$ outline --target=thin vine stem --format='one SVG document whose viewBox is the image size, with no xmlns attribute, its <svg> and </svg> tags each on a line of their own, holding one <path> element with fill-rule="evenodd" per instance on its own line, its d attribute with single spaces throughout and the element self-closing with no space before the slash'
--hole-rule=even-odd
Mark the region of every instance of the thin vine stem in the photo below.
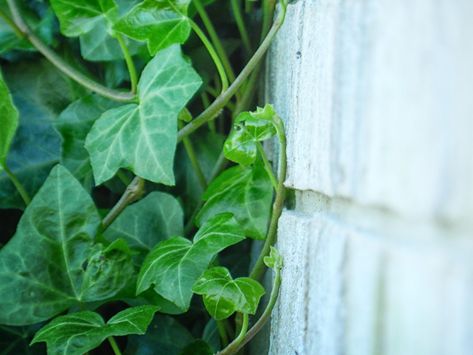
<svg viewBox="0 0 473 355">
<path fill-rule="evenodd" d="M 5 172 L 13 184 L 23 200 L 26 206 L 30 204 L 31 200 L 31 199 L 28 193 L 22 184 L 16 176 L 6 165 L 2 165 L 3 168 Z"/>
<path fill-rule="evenodd" d="M 264 40 L 238 76 L 228 89 L 215 99 L 213 103 L 197 117 L 178 132 L 178 141 L 180 141 L 186 136 L 192 133 L 204 124 L 217 116 L 221 110 L 238 90 L 252 72 L 257 66 L 260 61 L 264 56 L 270 45 L 272 40 L 282 25 L 283 24 L 286 12 L 286 7 L 282 6 L 278 17 L 273 24 L 270 30 Z"/>
<path fill-rule="evenodd" d="M 237 346 L 229 348 L 231 344 L 225 348 L 221 351 L 216 354 L 219 355 L 231 355 L 235 354 L 244 347 L 247 343 L 253 339 L 256 334 L 260 331 L 270 318 L 275 305 L 278 298 L 282 279 L 281 276 L 281 271 L 279 268 L 275 268 L 275 274 L 270 299 L 263 313 L 256 323 L 246 333 L 244 337 Z"/>
<path fill-rule="evenodd" d="M 23 39 L 25 36 L 23 32 L 21 30 L 9 17 L 5 12 L 0 9 L 0 18 L 1 18 L 12 28 L 18 38 Z"/>
<path fill-rule="evenodd" d="M 227 346 L 229 341 L 228 338 L 227 332 L 225 328 L 225 325 L 223 321 L 217 320 L 216 323 L 220 338 L 224 347 Z"/>
<path fill-rule="evenodd" d="M 243 45 L 248 55 L 252 52 L 251 44 L 247 30 L 245 24 L 241 11 L 241 0 L 231 0 L 232 11 L 243 43 Z"/>
<path fill-rule="evenodd" d="M 278 182 L 273 172 L 272 167 L 269 161 L 261 143 L 262 142 L 256 142 L 256 145 L 264 164 L 265 169 L 270 179 L 274 189 L 277 190 L 278 186 Z"/>
<path fill-rule="evenodd" d="M 125 92 L 108 88 L 85 75 L 65 61 L 52 50 L 38 37 L 31 31 L 23 20 L 16 4 L 15 0 L 7 0 L 8 5 L 13 18 L 13 22 L 23 35 L 23 37 L 29 40 L 31 44 L 59 70 L 72 79 L 86 88 L 100 95 L 116 101 L 125 102 L 129 102 L 136 99 L 136 95 L 130 92 Z"/>
<path fill-rule="evenodd" d="M 119 33 L 115 33 L 114 35 L 118 42 L 121 48 L 127 67 L 129 74 L 130 81 L 131 87 L 131 93 L 135 94 L 137 91 L 138 77 L 135 65 L 132 57 L 130 54 L 128 47 L 125 42 L 123 36 Z"/>
<path fill-rule="evenodd" d="M 239 350 L 240 346 L 245 339 L 247 334 L 249 322 L 249 315 L 247 314 L 243 314 L 243 320 L 240 332 L 238 336 L 227 346 L 222 351 L 217 353 L 219 355 L 223 355 L 234 354 Z"/>
<path fill-rule="evenodd" d="M 275 125 L 279 142 L 279 163 L 278 168 L 279 170 L 278 183 L 276 191 L 276 197 L 273 206 L 272 214 L 268 231 L 263 247 L 255 264 L 250 274 L 250 277 L 256 280 L 260 280 L 265 273 L 264 257 L 268 255 L 270 251 L 270 247 L 276 242 L 278 221 L 283 209 L 286 192 L 284 184 L 287 169 L 286 148 L 286 139 L 283 122 L 280 117 L 275 116 Z"/>
<path fill-rule="evenodd" d="M 235 76 L 234 72 L 227 55 L 219 38 L 210 18 L 209 18 L 205 9 L 200 0 L 193 0 L 194 5 L 205 27 L 216 50 L 222 61 L 224 67 L 231 82 L 235 81 Z"/>
<path fill-rule="evenodd" d="M 227 75 L 225 70 L 224 65 L 221 60 L 214 47 L 205 34 L 200 28 L 193 20 L 189 18 L 189 21 L 193 30 L 202 42 L 206 48 L 214 63 L 218 71 L 221 82 L 222 88 L 221 87 L 222 92 L 227 90 L 229 84 L 228 81 Z"/>
<path fill-rule="evenodd" d="M 118 346 L 118 345 L 115 340 L 114 337 L 111 336 L 106 339 L 109 341 L 109 342 L 115 355 L 122 355 L 122 354 Z"/>
</svg>

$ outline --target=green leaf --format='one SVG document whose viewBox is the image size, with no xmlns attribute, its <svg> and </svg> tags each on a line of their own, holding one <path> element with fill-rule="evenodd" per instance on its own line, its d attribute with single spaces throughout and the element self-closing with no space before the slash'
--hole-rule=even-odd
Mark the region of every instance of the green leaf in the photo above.
<svg viewBox="0 0 473 355">
<path fill-rule="evenodd" d="M 46 342 L 48 349 L 48 354 L 54 355 L 56 354 L 81 355 L 97 347 L 107 338 L 111 336 L 123 336 L 131 334 L 144 334 L 153 318 L 154 313 L 158 310 L 156 306 L 140 306 L 129 308 L 120 312 L 114 316 L 106 323 L 98 313 L 87 311 L 79 312 L 68 315 L 58 317 L 39 330 L 31 343 Z"/>
<path fill-rule="evenodd" d="M 283 265 L 283 260 L 277 249 L 273 247 L 270 247 L 270 254 L 269 256 L 265 256 L 263 260 L 265 264 L 268 268 L 277 269 L 282 269 Z"/>
<path fill-rule="evenodd" d="M 112 18 L 117 15 L 117 6 L 114 0 L 83 0 L 79 1 L 63 0 L 51 0 L 51 5 L 59 20 L 61 31 L 65 36 L 72 37 L 76 37 L 92 30 L 98 21 L 100 21 L 104 18 Z"/>
<path fill-rule="evenodd" d="M 59 161 L 60 153 L 60 137 L 52 124 L 59 114 L 68 104 L 73 96 L 70 82 L 48 63 L 44 61 L 38 61 L 32 62 L 28 61 L 4 67 L 4 75 L 15 104 L 20 114 L 20 123 L 8 156 L 7 164 L 26 189 L 30 196 L 34 195 L 41 186 L 52 168 Z M 6 174 L 0 172 L 0 208 L 24 208 L 24 203 L 20 196 Z"/>
<path fill-rule="evenodd" d="M 190 217 L 201 200 L 204 190 L 199 182 L 198 178 L 183 145 L 179 145 L 176 154 L 175 164 L 176 180 L 179 194 L 183 201 L 183 205 L 186 216 Z M 206 179 L 209 180 L 213 172 L 223 145 L 224 138 L 222 134 L 200 131 L 193 134 L 194 139 L 192 141 L 195 154 Z"/>
<path fill-rule="evenodd" d="M 258 161 L 254 166 L 248 167 L 236 166 L 226 170 L 221 174 L 210 184 L 203 197 L 206 202 L 196 217 L 197 224 L 200 225 L 216 214 L 224 212 L 231 212 L 243 227 L 247 236 L 256 239 L 264 239 L 266 234 L 269 217 L 273 191 L 270 179 L 262 164 Z"/>
<path fill-rule="evenodd" d="M 256 281 L 248 277 L 243 277 L 233 280 L 229 271 L 223 267 L 214 267 L 204 272 L 194 285 L 192 289 L 194 293 L 203 295 L 204 304 L 207 310 L 214 319 L 219 320 L 225 319 L 231 316 L 235 311 L 246 314 L 255 314 L 261 297 L 264 295 L 265 291 L 264 287 Z"/>
<path fill-rule="evenodd" d="M 157 314 L 148 329 L 145 335 L 141 336 L 130 336 L 128 342 L 125 354 L 134 355 L 179 355 L 186 345 L 192 342 L 194 339 L 190 332 L 176 320 L 172 317 Z"/>
<path fill-rule="evenodd" d="M 208 344 L 209 344 L 213 352 L 214 353 L 219 352 L 217 351 L 221 349 L 221 341 L 217 325 L 215 319 L 211 318 L 207 323 L 205 327 L 202 335 L 202 339 Z"/>
<path fill-rule="evenodd" d="M 276 130 L 273 122 L 273 118 L 276 114 L 272 106 L 268 104 L 263 108 L 258 107 L 256 112 L 243 112 L 238 115 L 233 129 L 226 141 L 224 147 L 224 153 L 226 158 L 243 165 L 249 165 L 255 162 L 257 155 L 257 143 L 270 138 L 276 134 Z"/>
<path fill-rule="evenodd" d="M 6 84 L 3 79 L 1 72 L 0 73 L 0 127 L 2 127 L 0 131 L 0 171 L 1 167 L 6 165 L 6 159 L 14 136 L 18 126 L 18 112 L 14 104 L 8 88 Z"/>
<path fill-rule="evenodd" d="M 98 301 L 118 293 L 125 282 L 128 271 L 122 255 L 115 249 L 108 248 L 104 250 L 94 245 L 93 241 L 101 222 L 93 201 L 80 184 L 64 167 L 56 166 L 44 184 L 25 211 L 19 223 L 16 233 L 0 251 L 0 324 L 23 325 L 36 323 L 49 318 L 81 302 L 90 301 Z M 108 289 L 104 290 L 104 286 L 96 283 L 106 281 Z M 123 272 L 124 280 L 118 280 L 119 272 Z"/>
<path fill-rule="evenodd" d="M 183 349 L 179 355 L 212 355 L 213 353 L 212 349 L 204 340 L 198 339 L 189 344 Z"/>
<path fill-rule="evenodd" d="M 25 327 L 18 327 L 4 326 L 0 325 L 0 355 L 31 355 L 46 354 L 46 348 L 41 344 L 30 346 L 30 343 L 35 332 L 39 329 L 37 325 Z"/>
<path fill-rule="evenodd" d="M 157 293 L 175 304 L 181 309 L 188 310 L 192 294 L 192 286 L 205 269 L 216 254 L 226 248 L 243 240 L 244 236 L 240 226 L 231 214 L 226 213 L 217 215 L 207 221 L 199 230 L 194 237 L 193 242 L 181 237 L 176 237 L 160 242 L 147 256 L 142 266 L 138 277 L 137 288 L 137 294 L 147 290 L 152 284 Z"/>
<path fill-rule="evenodd" d="M 93 181 L 92 168 L 90 164 L 89 155 L 87 151 L 84 147 L 85 139 L 93 124 L 100 116 L 104 112 L 109 109 L 117 106 L 117 103 L 97 95 L 90 95 L 76 101 L 71 104 L 63 111 L 55 122 L 55 125 L 62 137 L 61 163 L 68 168 L 71 172 L 83 185 L 88 191 L 93 185 Z"/>
<path fill-rule="evenodd" d="M 138 87 L 139 104 L 128 104 L 105 112 L 93 126 L 86 140 L 86 147 L 90 154 L 95 180 L 98 185 L 113 177 L 120 167 L 132 170 L 136 175 L 153 182 L 170 185 L 174 184 L 173 164 L 177 135 L 177 118 L 180 112 L 201 85 L 201 81 L 198 75 L 182 55 L 179 46 L 175 45 L 160 52 L 149 62 L 143 71 Z"/>
<path fill-rule="evenodd" d="M 118 238 L 122 238 L 127 241 L 130 247 L 146 253 L 150 251 L 158 242 L 174 236 L 178 236 L 183 234 L 183 211 L 178 201 L 171 195 L 160 192 L 152 192 L 143 199 L 136 203 L 126 208 L 122 214 L 118 217 L 104 233 L 104 237 L 110 241 Z"/>
<path fill-rule="evenodd" d="M 183 44 L 189 36 L 191 28 L 189 21 L 186 15 L 188 5 L 190 0 L 146 0 L 133 8 L 115 24 L 114 29 L 122 33 L 131 38 L 141 41 L 146 41 L 151 55 L 155 54 L 159 51 L 173 44 Z"/>
</svg>

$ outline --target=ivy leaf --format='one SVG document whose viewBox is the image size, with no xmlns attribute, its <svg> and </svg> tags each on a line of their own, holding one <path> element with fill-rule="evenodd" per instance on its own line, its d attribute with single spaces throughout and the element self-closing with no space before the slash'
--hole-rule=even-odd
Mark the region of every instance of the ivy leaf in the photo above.
<svg viewBox="0 0 473 355">
<path fill-rule="evenodd" d="M 118 293 L 121 287 L 127 280 L 128 267 L 124 260 L 129 258 L 129 254 L 121 255 L 116 246 L 103 250 L 94 245 L 94 238 L 101 223 L 100 217 L 91 198 L 82 187 L 64 167 L 58 165 L 51 172 L 47 180 L 28 206 L 19 223 L 16 233 L 0 251 L 0 323 L 11 325 L 27 325 L 45 320 L 81 302 L 90 301 L 98 301 Z M 105 285 L 96 284 L 106 280 L 108 289 L 104 290 Z M 123 280 L 118 279 L 123 275 Z"/>
<path fill-rule="evenodd" d="M 248 277 L 243 277 L 233 280 L 229 271 L 224 267 L 215 267 L 205 271 L 201 277 L 197 280 L 192 289 L 194 293 L 203 295 L 204 304 L 207 310 L 214 319 L 219 320 L 225 319 L 231 316 L 235 311 L 246 314 L 255 314 L 261 297 L 264 295 L 265 291 L 264 287 L 256 281 Z"/>
<path fill-rule="evenodd" d="M 19 111 L 19 126 L 12 144 L 7 160 L 7 164 L 26 189 L 30 196 L 34 195 L 41 186 L 52 168 L 59 161 L 60 151 L 60 137 L 52 123 L 71 100 L 73 95 L 69 81 L 59 74 L 57 70 L 46 62 L 42 61 L 30 62 L 28 61 L 5 67 L 4 75 L 16 106 Z M 5 208 L 24 208 L 24 202 L 5 173 L 0 173 L 0 207 Z"/>
<path fill-rule="evenodd" d="M 114 240 L 118 238 L 122 238 L 127 241 L 129 246 L 140 251 L 149 252 L 158 242 L 173 236 L 183 235 L 183 211 L 178 201 L 171 195 L 160 192 L 152 192 L 143 199 L 127 208 L 111 225 L 104 233 L 104 237 L 108 240 Z"/>
<path fill-rule="evenodd" d="M 111 336 L 124 336 L 130 334 L 144 334 L 153 318 L 154 313 L 158 310 L 156 306 L 136 306 L 120 312 L 114 316 L 106 323 L 98 313 L 87 311 L 79 312 L 68 315 L 58 317 L 39 330 L 32 341 L 32 345 L 39 342 L 46 342 L 48 349 L 48 354 L 54 355 L 56 354 L 81 355 L 97 347 L 107 338 Z"/>
<path fill-rule="evenodd" d="M 71 104 L 63 111 L 55 122 L 55 125 L 62 137 L 61 163 L 68 168 L 71 172 L 83 185 L 88 191 L 93 185 L 93 177 L 88 152 L 84 147 L 85 139 L 93 124 L 100 116 L 104 112 L 109 109 L 117 106 L 117 103 L 97 95 L 90 95 L 75 101 Z"/>
<path fill-rule="evenodd" d="M 254 166 L 248 167 L 236 166 L 226 170 L 221 174 L 210 184 L 202 198 L 207 201 L 196 217 L 196 221 L 198 225 L 205 223 L 208 219 L 218 213 L 229 212 L 233 213 L 238 222 L 243 226 L 247 236 L 256 239 L 264 239 L 266 234 L 267 227 L 270 215 L 270 210 L 273 191 L 270 179 L 266 171 L 261 163 L 258 161 Z"/>
<path fill-rule="evenodd" d="M 46 353 L 46 348 L 38 344 L 31 347 L 30 343 L 35 332 L 39 329 L 37 325 L 25 327 L 13 327 L 0 325 L 0 355 L 34 355 Z"/>
<path fill-rule="evenodd" d="M 131 9 L 126 15 L 116 22 L 114 29 L 133 39 L 147 42 L 150 54 L 154 55 L 159 51 L 173 44 L 183 44 L 189 36 L 191 28 L 189 21 L 186 15 L 188 5 L 191 0 L 146 0 Z"/>
<path fill-rule="evenodd" d="M 105 112 L 93 126 L 86 140 L 86 148 L 89 152 L 96 182 L 100 184 L 114 176 L 119 168 L 127 168 L 131 170 L 137 175 L 153 182 L 170 185 L 174 184 L 173 164 L 177 135 L 177 118 L 180 112 L 201 85 L 201 81 L 198 75 L 182 55 L 179 46 L 175 45 L 160 52 L 149 62 L 143 71 L 138 87 L 139 104 L 128 104 Z"/>
<path fill-rule="evenodd" d="M 76 37 L 88 32 L 100 21 L 105 17 L 112 17 L 117 15 L 117 6 L 114 0 L 85 0 L 81 1 L 61 0 L 51 0 L 51 5 L 59 20 L 61 32 L 66 36 L 71 37 Z"/>
<path fill-rule="evenodd" d="M 269 268 L 275 269 L 282 269 L 283 265 L 283 261 L 282 257 L 277 249 L 273 247 L 270 247 L 270 254 L 269 256 L 265 256 L 263 260 L 265 265 Z"/>
<path fill-rule="evenodd" d="M 0 171 L 2 166 L 6 166 L 6 159 L 14 136 L 18 126 L 18 112 L 14 104 L 8 88 L 6 84 L 3 79 L 1 72 L 0 73 L 0 126 L 2 127 L 0 131 Z"/>
<path fill-rule="evenodd" d="M 189 344 L 181 351 L 179 355 L 212 355 L 214 354 L 210 345 L 205 342 L 205 341 L 201 339 L 198 339 Z"/>
<path fill-rule="evenodd" d="M 263 108 L 258 107 L 256 112 L 242 112 L 236 117 L 234 128 L 227 139 L 224 145 L 224 153 L 226 158 L 243 165 L 249 165 L 255 162 L 257 155 L 257 146 L 258 142 L 268 139 L 276 134 L 276 130 L 272 120 L 275 114 L 276 114 L 272 106 L 268 104 Z"/>
<path fill-rule="evenodd" d="M 223 213 L 215 216 L 207 221 L 199 230 L 194 237 L 193 242 L 181 237 L 176 237 L 160 242 L 148 255 L 143 263 L 138 277 L 137 288 L 137 294 L 147 290 L 152 284 L 157 293 L 175 304 L 181 309 L 188 310 L 192 294 L 192 286 L 205 269 L 216 254 L 226 248 L 243 240 L 244 235 L 238 223 L 230 213 Z"/>
<path fill-rule="evenodd" d="M 194 340 L 192 334 L 182 325 L 172 317 L 157 314 L 151 323 L 145 335 L 141 336 L 131 336 L 130 335 L 125 353 L 131 355 L 179 355 L 182 350 L 190 343 Z"/>
</svg>

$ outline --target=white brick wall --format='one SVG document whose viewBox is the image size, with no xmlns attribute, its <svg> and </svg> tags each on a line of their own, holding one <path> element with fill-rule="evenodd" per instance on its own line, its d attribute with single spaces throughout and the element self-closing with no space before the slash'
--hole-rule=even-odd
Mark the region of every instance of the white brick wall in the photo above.
<svg viewBox="0 0 473 355">
<path fill-rule="evenodd" d="M 266 77 L 266 101 L 272 103 L 286 121 L 289 142 L 287 186 L 296 190 L 296 208 L 284 212 L 280 222 L 279 246 L 285 259 L 281 297 L 272 321 L 270 354 L 331 355 L 473 355 L 473 0 L 298 0 L 289 6 L 287 19 L 269 53 Z"/>
</svg>

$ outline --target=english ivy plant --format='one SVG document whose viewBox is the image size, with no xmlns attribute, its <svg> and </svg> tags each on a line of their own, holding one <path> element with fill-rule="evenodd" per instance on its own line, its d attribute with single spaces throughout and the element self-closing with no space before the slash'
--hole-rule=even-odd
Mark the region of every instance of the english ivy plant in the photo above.
<svg viewBox="0 0 473 355">
<path fill-rule="evenodd" d="M 81 0 L 0 0 L 0 299 L 0 354 L 84 354 L 91 351 L 133 354 L 235 354 L 254 337 L 269 318 L 277 298 L 281 281 L 282 256 L 274 248 L 278 221 L 284 205 L 286 162 L 284 123 L 269 103 L 257 108 L 255 98 L 264 55 L 284 20 L 288 0 L 221 0 Z M 278 141 L 278 157 L 273 166 L 263 148 L 263 142 L 270 139 Z M 260 253 L 250 268 L 249 254 L 253 239 L 261 241 Z M 267 267 L 274 271 L 273 285 L 266 290 L 260 282 Z M 269 294 L 269 300 L 261 305 L 263 294 Z"/>
</svg>

